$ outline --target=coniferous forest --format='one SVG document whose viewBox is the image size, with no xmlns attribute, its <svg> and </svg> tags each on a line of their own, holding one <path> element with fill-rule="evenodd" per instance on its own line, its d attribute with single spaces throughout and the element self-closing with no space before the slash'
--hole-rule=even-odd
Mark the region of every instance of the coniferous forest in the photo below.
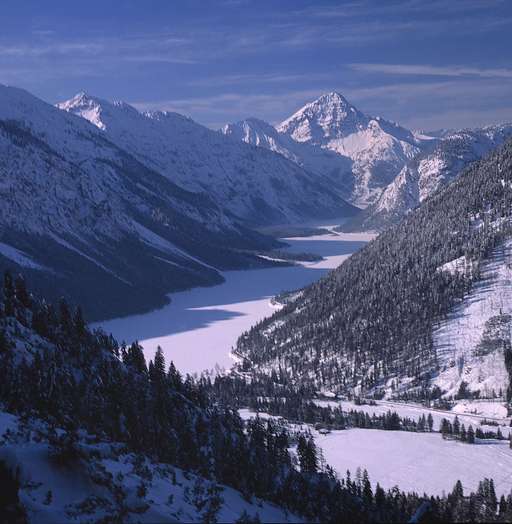
<svg viewBox="0 0 512 524">
<path fill-rule="evenodd" d="M 223 395 L 227 388 L 204 377 L 199 380 L 181 376 L 172 363 L 167 367 L 160 349 L 148 365 L 139 345 L 121 346 L 110 336 L 100 331 L 90 332 L 79 309 L 73 310 L 63 300 L 57 307 L 37 299 L 28 292 L 22 277 L 14 278 L 8 273 L 4 277 L 0 323 L 0 401 L 4 410 L 22 417 L 29 435 L 34 421 L 40 421 L 37 438 L 49 441 L 61 464 L 71 464 L 87 460 L 80 447 L 83 430 L 100 442 L 119 443 L 135 453 L 194 472 L 208 479 L 234 487 L 248 497 L 257 496 L 273 502 L 306 519 L 335 522 L 401 522 L 476 521 L 480 520 L 506 522 L 512 517 L 512 497 L 497 499 L 492 479 L 483 479 L 476 493 L 464 493 L 460 483 L 445 497 L 430 497 L 426 494 L 404 493 L 397 488 L 385 492 L 378 484 L 373 488 L 366 472 L 354 472 L 341 479 L 324 463 L 309 432 L 291 432 L 277 421 L 256 418 L 245 423 Z M 24 522 L 24 511 L 18 499 L 19 479 L 4 463 L 0 468 L 0 474 L 8 488 L 2 492 L 1 509 L 10 522 Z M 391 413 L 383 418 L 370 420 L 353 412 L 337 423 L 394 430 L 412 422 Z M 122 521 L 126 511 L 121 500 L 111 513 L 108 522 Z M 207 522 L 215 522 L 215 506 L 212 502 Z M 421 421 L 422 430 L 429 431 L 429 421 Z M 213 489 L 208 497 L 215 502 L 218 493 Z M 296 445 L 296 459 L 288 450 Z M 306 404 L 304 411 L 315 409 Z M 264 408 L 277 409 L 266 403 Z"/>
<path fill-rule="evenodd" d="M 430 386 L 430 379 L 440 370 L 432 337 L 433 325 L 447 316 L 480 278 L 480 267 L 484 259 L 510 235 L 510 218 L 512 199 L 512 145 L 511 141 L 483 161 L 473 164 L 450 186 L 431 197 L 401 222 L 384 232 L 326 277 L 304 290 L 300 296 L 241 336 L 236 349 L 241 371 L 264 370 L 280 382 L 308 383 L 341 392 L 355 389 L 379 396 L 390 379 L 413 378 L 394 392 L 396 396 L 408 394 L 414 398 L 429 399 L 443 393 Z M 457 272 L 442 270 L 443 265 L 464 256 L 465 270 Z M 508 362 L 510 353 L 504 348 Z"/>
</svg>

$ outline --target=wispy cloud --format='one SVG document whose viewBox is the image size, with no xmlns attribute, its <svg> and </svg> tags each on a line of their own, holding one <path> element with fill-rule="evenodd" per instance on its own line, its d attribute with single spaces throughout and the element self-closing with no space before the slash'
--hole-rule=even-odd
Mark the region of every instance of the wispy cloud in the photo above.
<svg viewBox="0 0 512 524">
<path fill-rule="evenodd" d="M 364 63 L 354 63 L 349 65 L 353 70 L 372 73 L 382 73 L 392 75 L 432 76 L 459 77 L 505 78 L 512 78 L 512 69 L 504 68 L 479 68 L 456 65 L 450 66 L 440 66 L 416 64 L 386 64 Z"/>
<path fill-rule="evenodd" d="M 306 103 L 331 90 L 338 90 L 363 111 L 373 115 L 380 115 L 413 128 L 458 127 L 478 126 L 512 120 L 512 111 L 509 101 L 510 87 L 499 78 L 459 78 L 433 82 L 416 81 L 364 86 L 351 86 L 343 83 L 338 76 L 338 82 L 318 83 L 316 88 L 293 90 L 282 90 L 277 94 L 271 89 L 263 93 L 245 93 L 232 91 L 216 95 L 148 101 L 137 101 L 132 104 L 141 110 L 168 110 L 185 114 L 213 128 L 217 128 L 228 122 L 252 116 L 274 123 L 281 121 Z"/>
<path fill-rule="evenodd" d="M 72 58 L 77 60 L 93 58 L 99 63 L 113 59 L 126 61 L 155 62 L 196 63 L 196 59 L 190 56 L 189 47 L 194 39 L 172 34 L 148 34 L 123 37 L 102 37 L 92 36 L 88 38 L 76 39 L 63 39 L 53 35 L 31 43 L 7 44 L 0 42 L 0 61 L 12 59 L 37 59 L 41 58 L 52 59 Z"/>
<path fill-rule="evenodd" d="M 294 11 L 299 15 L 308 15 L 320 18 L 350 18 L 366 16 L 391 16 L 396 15 L 419 16 L 439 14 L 444 15 L 466 13 L 470 11 L 489 10 L 504 4 L 508 0 L 452 0 L 448 2 L 444 0 L 431 0 L 427 2 L 423 0 L 404 0 L 380 2 L 376 3 L 370 0 L 357 0 L 353 1 L 341 2 L 337 5 L 317 3 L 313 6 Z"/>
<path fill-rule="evenodd" d="M 268 84 L 272 85 L 294 83 L 300 83 L 325 82 L 334 78 L 337 74 L 330 72 L 323 73 L 304 73 L 296 74 L 292 73 L 288 74 L 280 73 L 259 73 L 227 75 L 210 77 L 191 80 L 186 84 L 195 87 L 219 87 L 243 85 L 248 86 L 263 85 Z"/>
<path fill-rule="evenodd" d="M 270 93 L 249 94 L 233 92 L 218 95 L 153 101 L 138 101 L 130 103 L 138 109 L 144 111 L 164 110 L 178 112 L 191 117 L 211 127 L 219 127 L 227 122 L 255 115 L 275 123 L 308 101 L 313 99 L 329 89 L 313 89 L 289 91 L 280 94 Z"/>
</svg>

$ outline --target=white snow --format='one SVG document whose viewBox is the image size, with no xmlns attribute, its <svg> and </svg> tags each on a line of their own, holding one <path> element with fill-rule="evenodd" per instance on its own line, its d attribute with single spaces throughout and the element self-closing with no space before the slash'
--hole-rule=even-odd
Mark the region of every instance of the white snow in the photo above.
<svg viewBox="0 0 512 524">
<path fill-rule="evenodd" d="M 135 523 L 202 522 L 202 514 L 193 501 L 192 491 L 199 477 L 167 464 L 155 463 L 142 455 L 136 456 L 125 452 L 120 444 L 99 442 L 82 431 L 79 443 L 81 458 L 64 467 L 52 459 L 50 448 L 46 440 L 38 437 L 34 431 L 20 431 L 19 418 L 0 410 L 0 457 L 13 471 L 18 470 L 20 475 L 20 499 L 27 511 L 29 521 L 43 524 L 59 522 L 99 522 L 110 511 L 117 507 L 119 491 L 123 493 L 123 504 L 127 511 L 122 522 Z M 219 485 L 222 500 L 218 516 L 218 522 L 235 522 L 244 512 L 253 517 L 258 516 L 264 522 L 302 522 L 298 516 L 287 512 L 271 503 L 255 498 L 248 501 L 237 491 L 227 486 Z M 34 429 L 44 429 L 44 423 L 31 419 Z M 143 484 L 147 493 L 141 495 L 137 490 Z M 207 487 L 209 481 L 202 479 L 203 487 Z M 51 501 L 47 500 L 47 493 L 51 491 Z"/>
<path fill-rule="evenodd" d="M 471 425 L 475 428 L 480 426 L 484 419 L 493 421 L 499 424 L 501 432 L 505 437 L 509 435 L 511 418 L 507 416 L 507 410 L 503 402 L 487 401 L 460 401 L 451 411 L 429 408 L 419 404 L 380 400 L 374 405 L 365 404 L 359 405 L 347 400 L 314 400 L 315 404 L 322 406 L 339 406 L 345 411 L 362 411 L 371 415 L 382 415 L 389 411 L 396 412 L 402 417 L 407 417 L 416 421 L 424 414 L 426 418 L 430 414 L 433 420 L 433 430 L 439 430 L 443 418 L 453 421 L 457 415 L 459 420 L 467 428 Z M 496 431 L 496 427 L 485 427 L 489 430 Z"/>
<path fill-rule="evenodd" d="M 498 496 L 502 494 L 508 495 L 512 488 L 512 453 L 506 440 L 502 441 L 493 440 L 481 441 L 474 445 L 443 439 L 439 433 L 422 433 L 368 429 L 353 429 L 333 431 L 324 435 L 306 425 L 290 425 L 294 428 L 309 429 L 321 450 L 326 463 L 334 468 L 340 477 L 344 477 L 348 469 L 354 477 L 357 468 L 366 469 L 374 486 L 378 483 L 387 490 L 396 486 L 405 491 L 441 495 L 452 490 L 456 481 L 460 479 L 466 491 L 477 490 L 478 482 L 486 478 L 493 478 Z M 355 406 L 349 403 L 345 407 L 376 413 L 381 412 L 380 406 Z M 406 416 L 415 416 L 410 407 L 394 405 L 392 409 Z M 244 420 L 257 416 L 255 412 L 242 408 L 239 412 Z M 258 413 L 261 418 L 277 418 L 264 413 Z M 383 412 L 387 411 L 386 406 L 382 406 Z M 416 411 L 416 419 L 421 412 Z"/>
<path fill-rule="evenodd" d="M 163 348 L 167 362 L 172 360 L 180 371 L 192 373 L 210 370 L 216 367 L 229 368 L 233 363 L 230 352 L 239 336 L 258 321 L 273 313 L 274 309 L 269 300 L 278 293 L 303 287 L 325 275 L 328 270 L 336 267 L 354 251 L 374 236 L 368 233 L 356 234 L 333 234 L 291 239 L 285 239 L 296 252 L 311 252 L 324 256 L 324 260 L 287 267 L 242 271 L 229 271 L 224 273 L 225 282 L 217 286 L 205 288 L 197 288 L 171 295 L 171 303 L 164 308 L 145 314 L 116 319 L 101 323 L 101 327 L 114 335 L 117 339 L 129 342 L 138 339 L 143 345 L 147 359 L 153 358 L 158 344 Z"/>
<path fill-rule="evenodd" d="M 439 267 L 437 271 L 444 271 L 449 273 L 453 275 L 460 274 L 464 275 L 470 273 L 472 266 L 472 262 L 465 257 L 466 256 L 462 256 L 458 258 L 448 262 Z"/>
<path fill-rule="evenodd" d="M 480 418 L 482 417 L 488 419 L 500 419 L 507 420 L 507 408 L 503 402 L 482 401 L 476 400 L 461 400 L 456 404 L 452 410 L 453 412 L 463 414 L 473 414 Z"/>
<path fill-rule="evenodd" d="M 383 189 L 415 154 L 420 151 L 423 140 L 396 124 L 377 117 L 365 115 L 353 106 L 339 93 L 333 92 L 322 96 L 313 102 L 307 104 L 275 128 L 269 124 L 253 118 L 225 126 L 222 132 L 236 139 L 275 151 L 313 172 L 319 175 L 328 175 L 334 183 L 342 181 L 345 188 L 344 196 L 356 205 L 364 207 L 377 198 Z"/>
<path fill-rule="evenodd" d="M 384 488 L 391 488 L 397 484 L 402 490 L 431 494 L 441 494 L 452 490 L 456 481 L 460 479 L 465 490 L 476 490 L 479 481 L 485 478 L 494 478 L 497 495 L 509 494 L 512 488 L 512 454 L 507 441 L 489 441 L 472 445 L 454 441 L 444 440 L 439 433 L 418 433 L 398 431 L 352 429 L 340 431 L 334 431 L 324 436 L 315 431 L 315 440 L 322 450 L 326 461 L 342 476 L 348 468 L 354 475 L 357 467 L 366 468 L 373 483 L 379 482 Z"/>
<path fill-rule="evenodd" d="M 506 391 L 508 383 L 508 375 L 505 368 L 502 348 L 491 351 L 479 351 L 478 347 L 481 342 L 488 321 L 493 317 L 512 314 L 512 241 L 508 241 L 495 249 L 491 257 L 481 265 L 482 280 L 475 285 L 464 301 L 451 312 L 446 319 L 438 323 L 433 332 L 434 345 L 441 368 L 439 375 L 433 380 L 433 384 L 438 385 L 442 390 L 447 391 L 447 396 L 456 394 L 463 380 L 471 391 L 480 390 L 482 396 L 491 397 L 493 390 L 496 394 Z M 511 322 L 503 326 L 510 338 Z"/>
<path fill-rule="evenodd" d="M 81 93 L 72 99 L 57 105 L 64 111 L 83 117 L 103 131 L 108 139 L 137 158 L 142 163 L 164 175 L 177 185 L 190 191 L 208 194 L 219 206 L 237 216 L 264 223 L 274 219 L 288 221 L 314 217 L 315 207 L 322 216 L 321 210 L 342 211 L 346 206 L 338 191 L 296 164 L 279 155 L 251 147 L 244 143 L 228 139 L 220 133 L 207 128 L 180 114 L 168 112 L 154 112 L 142 113 L 126 103 L 118 102 L 113 103 Z"/>
<path fill-rule="evenodd" d="M 393 180 L 383 191 L 372 210 L 372 217 L 380 214 L 400 216 L 405 214 L 411 210 L 441 187 L 455 178 L 466 166 L 490 152 L 504 142 L 512 133 L 512 124 L 500 124 L 472 130 L 449 132 L 434 139 L 439 141 L 433 149 L 429 148 L 421 152 L 398 173 Z M 424 140 L 433 140 L 428 138 Z"/>
</svg>

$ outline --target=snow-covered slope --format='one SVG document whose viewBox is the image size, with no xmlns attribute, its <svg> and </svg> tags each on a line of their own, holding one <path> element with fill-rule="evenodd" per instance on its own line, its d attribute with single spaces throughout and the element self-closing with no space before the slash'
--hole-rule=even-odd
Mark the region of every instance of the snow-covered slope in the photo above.
<svg viewBox="0 0 512 524">
<path fill-rule="evenodd" d="M 512 133 L 512 124 L 489 126 L 481 129 L 457 131 L 443 136 L 441 140 L 432 142 L 433 146 L 422 152 L 404 167 L 397 176 L 385 189 L 378 200 L 359 217 L 355 221 L 361 229 L 370 229 L 381 228 L 397 221 L 426 198 L 458 176 L 463 169 L 472 162 L 478 160 L 503 143 Z"/>
<path fill-rule="evenodd" d="M 352 171 L 352 159 L 345 155 L 341 155 L 336 152 L 302 142 L 298 142 L 288 135 L 281 133 L 274 127 L 268 123 L 255 118 L 249 118 L 242 121 L 226 125 L 220 131 L 226 135 L 236 140 L 241 141 L 276 152 L 305 168 L 305 169 L 322 177 L 327 175 L 333 187 L 339 189 L 346 200 L 352 200 L 354 188 L 354 177 Z"/>
<path fill-rule="evenodd" d="M 339 93 L 331 92 L 306 105 L 280 124 L 276 128 L 252 119 L 225 126 L 222 131 L 227 134 L 253 144 L 268 148 L 278 152 L 318 174 L 327 174 L 344 188 L 346 197 L 355 204 L 364 207 L 375 200 L 386 185 L 390 183 L 403 166 L 420 151 L 424 144 L 431 141 L 431 137 L 414 134 L 405 128 L 381 118 L 366 115 L 353 106 Z"/>
<path fill-rule="evenodd" d="M 252 224 L 286 223 L 306 219 L 352 215 L 356 210 L 344 201 L 339 190 L 333 188 L 326 176 L 315 176 L 280 155 L 231 140 L 220 133 L 208 129 L 177 113 L 161 112 L 141 113 L 126 103 L 120 102 L 112 103 L 80 93 L 70 100 L 57 106 L 63 110 L 83 117 L 103 131 L 104 135 L 119 146 L 136 156 L 139 161 L 163 174 L 174 183 L 190 191 L 206 193 L 219 205 L 238 217 Z"/>
<path fill-rule="evenodd" d="M 504 360 L 503 345 L 512 340 L 512 241 L 508 240 L 503 244 L 497 247 L 481 267 L 481 280 L 464 299 L 449 315 L 435 326 L 433 334 L 433 341 L 440 369 L 433 382 L 448 396 L 456 396 L 463 382 L 468 391 L 475 392 L 479 391 L 481 397 L 490 398 L 496 396 L 503 397 L 509 384 L 509 379 Z M 443 271 L 451 270 L 444 266 Z"/>
<path fill-rule="evenodd" d="M 18 471 L 20 485 L 19 498 L 30 522 L 37 524 L 63 522 L 113 522 L 119 519 L 126 523 L 204 522 L 209 511 L 221 522 L 235 522 L 244 514 L 252 518 L 258 517 L 264 522 L 302 522 L 301 518 L 273 504 L 254 498 L 248 501 L 242 494 L 234 489 L 164 463 L 155 462 L 145 455 L 129 452 L 123 443 L 101 441 L 99 437 L 82 430 L 77 433 L 78 439 L 73 445 L 77 455 L 65 455 L 66 432 L 61 428 L 51 428 L 47 423 L 37 419 L 21 420 L 16 416 L 0 410 L 0 458 L 11 471 Z"/>
<path fill-rule="evenodd" d="M 238 368 L 243 372 L 262 373 L 270 375 L 335 391 L 386 395 L 402 399 L 448 398 L 452 399 L 497 398 L 510 402 L 512 394 L 511 298 L 511 215 L 512 139 L 483 160 L 472 165 L 450 184 L 426 200 L 400 223 L 389 228 L 324 278 L 303 290 L 297 298 L 241 336 L 234 351 L 239 360 Z"/>
<path fill-rule="evenodd" d="M 105 134 L 87 121 L 49 105 L 20 89 L 0 86 L 0 195 L 2 202 L 0 213 L 0 268 L 24 272 L 32 287 L 54 299 L 63 295 L 74 302 L 80 301 L 91 318 L 100 318 L 156 306 L 165 303 L 165 293 L 171 290 L 218 282 L 222 280 L 215 268 L 232 268 L 258 264 L 258 258 L 242 254 L 238 250 L 262 247 L 268 240 L 245 229 L 206 195 L 185 191 L 155 170 L 147 167 L 127 152 L 110 142 Z"/>
</svg>

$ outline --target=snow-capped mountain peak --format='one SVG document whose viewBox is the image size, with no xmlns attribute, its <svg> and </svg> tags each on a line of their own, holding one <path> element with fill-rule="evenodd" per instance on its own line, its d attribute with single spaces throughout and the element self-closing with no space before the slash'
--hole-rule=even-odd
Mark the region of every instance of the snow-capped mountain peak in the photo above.
<svg viewBox="0 0 512 524">
<path fill-rule="evenodd" d="M 489 152 L 503 144 L 512 134 L 512 124 L 499 124 L 477 129 L 468 129 L 456 131 L 446 134 L 440 139 L 430 139 L 431 147 L 424 148 L 396 177 L 384 190 L 377 201 L 365 211 L 365 215 L 358 218 L 356 227 L 379 229 L 399 220 L 428 197 L 457 177 L 472 162 L 486 156 Z"/>
<path fill-rule="evenodd" d="M 351 104 L 340 93 L 332 92 L 318 98 L 314 101 L 305 105 L 290 117 L 277 126 L 278 131 L 289 135 L 295 140 L 301 142 L 321 142 L 326 139 L 333 138 L 338 138 L 357 131 L 368 124 L 369 119 L 361 112 Z"/>
<path fill-rule="evenodd" d="M 305 172 L 302 168 L 278 155 L 260 150 L 256 151 L 248 145 L 231 140 L 222 134 L 207 128 L 178 113 L 161 111 L 141 112 L 126 103 L 114 103 L 79 94 L 69 101 L 58 104 L 59 108 L 84 118 L 104 131 L 110 141 L 135 156 L 139 161 L 162 174 L 178 186 L 195 193 L 205 193 L 221 207 L 240 219 L 256 223 L 275 221 L 282 223 L 311 217 L 328 216 L 337 216 L 354 213 L 355 209 L 344 201 L 339 187 L 333 190 L 328 180 Z"/>
<path fill-rule="evenodd" d="M 337 92 L 330 92 L 307 104 L 275 128 L 259 120 L 252 118 L 233 124 L 229 124 L 222 129 L 223 133 L 260 147 L 264 147 L 280 153 L 319 175 L 327 175 L 334 179 L 338 178 L 344 188 L 346 198 L 357 205 L 363 207 L 376 200 L 383 188 L 388 184 L 413 156 L 419 152 L 425 140 L 397 124 L 380 117 L 368 116 L 350 103 L 344 96 Z"/>
<path fill-rule="evenodd" d="M 134 107 L 123 101 L 116 101 L 112 102 L 90 95 L 83 91 L 67 101 L 57 104 L 58 108 L 67 112 L 76 114 L 83 117 L 101 130 L 105 131 L 110 122 L 124 112 L 136 117 L 139 113 Z"/>
</svg>

